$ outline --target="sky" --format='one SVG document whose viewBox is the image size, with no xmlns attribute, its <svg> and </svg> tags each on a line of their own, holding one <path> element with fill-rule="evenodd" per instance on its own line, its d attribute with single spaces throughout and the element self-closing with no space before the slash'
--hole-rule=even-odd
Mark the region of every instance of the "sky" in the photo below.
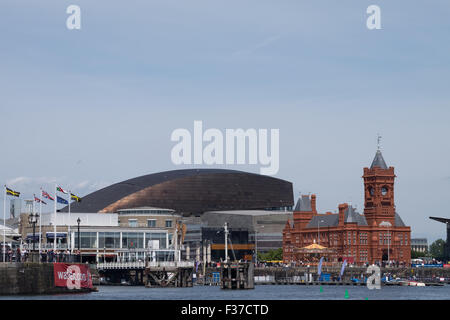
<svg viewBox="0 0 450 320">
<path fill-rule="evenodd" d="M 301 193 L 317 193 L 319 212 L 336 211 L 339 203 L 350 202 L 363 211 L 363 167 L 369 167 L 377 150 L 377 134 L 382 135 L 381 148 L 388 166 L 394 166 L 396 174 L 395 197 L 397 210 L 406 224 L 412 226 L 412 237 L 428 237 L 429 243 L 445 236 L 445 225 L 429 220 L 428 216 L 450 217 L 450 89 L 450 43 L 448 39 L 450 5 L 449 1 L 349 1 L 250 0 L 246 1 L 191 0 L 107 1 L 30 1 L 2 0 L 0 8 L 0 182 L 22 193 L 22 199 L 29 198 L 42 187 L 49 190 L 57 183 L 81 196 L 122 180 L 166 170 L 217 167 L 259 173 L 260 165 L 173 165 L 170 155 L 175 143 L 169 139 L 174 129 L 183 128 L 193 131 L 194 120 L 202 120 L 204 129 L 280 129 L 280 167 L 276 177 L 293 182 L 295 199 Z M 381 30 L 370 30 L 366 27 L 367 7 L 374 4 L 381 8 Z M 81 30 L 68 30 L 66 7 L 74 4 L 81 8 Z"/>
</svg>

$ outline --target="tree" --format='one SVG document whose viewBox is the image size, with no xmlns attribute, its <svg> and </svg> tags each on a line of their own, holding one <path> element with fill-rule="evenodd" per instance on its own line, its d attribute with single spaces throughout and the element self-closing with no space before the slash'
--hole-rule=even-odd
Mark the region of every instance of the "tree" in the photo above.
<svg viewBox="0 0 450 320">
<path fill-rule="evenodd" d="M 425 252 L 421 252 L 412 250 L 411 253 L 411 259 L 416 259 L 422 257 L 427 256 L 427 253 Z"/>
<path fill-rule="evenodd" d="M 444 256 L 444 251 L 445 243 L 446 243 L 443 239 L 439 239 L 435 241 L 430 245 L 430 253 L 433 258 L 442 259 Z"/>
<path fill-rule="evenodd" d="M 258 252 L 258 261 L 262 261 L 260 262 L 267 261 L 274 261 L 274 260 L 278 261 L 283 259 L 282 256 L 283 252 L 282 248 L 278 248 L 278 249 L 271 250 L 265 253 Z"/>
</svg>

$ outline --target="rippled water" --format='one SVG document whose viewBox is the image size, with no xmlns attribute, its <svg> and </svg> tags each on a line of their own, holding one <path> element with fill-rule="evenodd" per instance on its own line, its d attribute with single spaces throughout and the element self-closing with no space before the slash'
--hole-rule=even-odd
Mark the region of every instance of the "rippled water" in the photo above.
<svg viewBox="0 0 450 320">
<path fill-rule="evenodd" d="M 6 299 L 33 300 L 115 300 L 156 300 L 160 299 L 167 300 L 175 299 L 180 300 L 302 300 L 334 300 L 345 299 L 345 292 L 348 291 L 348 299 L 365 300 L 400 300 L 421 299 L 425 300 L 450 299 L 450 285 L 439 287 L 383 287 L 379 290 L 370 290 L 363 286 L 308 286 L 288 285 L 284 286 L 276 285 L 257 285 L 254 290 L 223 290 L 216 286 L 196 286 L 189 288 L 153 288 L 118 286 L 98 286 L 99 291 L 86 294 L 77 294 L 34 296 L 2 296 L 0 300 Z"/>
</svg>

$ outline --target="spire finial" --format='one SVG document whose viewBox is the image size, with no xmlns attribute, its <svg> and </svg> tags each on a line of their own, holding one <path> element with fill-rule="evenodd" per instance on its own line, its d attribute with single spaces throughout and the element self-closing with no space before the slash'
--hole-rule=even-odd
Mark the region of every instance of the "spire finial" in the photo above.
<svg viewBox="0 0 450 320">
<path fill-rule="evenodd" d="M 381 139 L 382 137 L 378 132 L 377 137 L 377 149 L 380 150 L 381 144 Z"/>
</svg>

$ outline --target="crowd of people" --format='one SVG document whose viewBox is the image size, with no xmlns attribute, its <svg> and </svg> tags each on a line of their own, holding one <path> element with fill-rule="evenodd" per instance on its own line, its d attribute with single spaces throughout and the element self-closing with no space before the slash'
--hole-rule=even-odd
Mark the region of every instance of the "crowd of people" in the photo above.
<svg viewBox="0 0 450 320">
<path fill-rule="evenodd" d="M 20 250 L 20 248 L 15 249 L 15 250 L 8 247 L 5 247 L 5 251 L 2 245 L 0 248 L 0 260 L 3 262 L 26 262 L 28 259 L 29 253 L 26 249 Z M 5 256 L 5 261 L 3 260 L 4 258 Z"/>
</svg>

